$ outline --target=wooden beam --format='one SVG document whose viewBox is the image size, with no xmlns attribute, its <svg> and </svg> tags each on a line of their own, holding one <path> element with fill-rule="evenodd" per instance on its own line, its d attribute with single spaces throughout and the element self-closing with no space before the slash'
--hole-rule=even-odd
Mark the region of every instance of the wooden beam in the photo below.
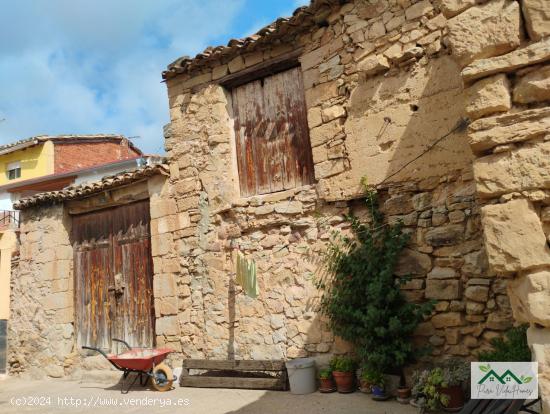
<svg viewBox="0 0 550 414">
<path fill-rule="evenodd" d="M 285 370 L 285 362 L 281 360 L 216 360 L 187 359 L 183 361 L 183 369 L 223 370 L 252 371 L 281 371 Z"/>
<path fill-rule="evenodd" d="M 281 55 L 274 58 L 249 67 L 237 72 L 225 76 L 217 80 L 217 83 L 229 89 L 259 79 L 269 76 L 300 65 L 299 58 L 302 53 L 302 49 L 300 48 Z"/>
<path fill-rule="evenodd" d="M 93 211 L 129 204 L 139 201 L 145 200 L 149 198 L 149 194 L 146 186 L 139 185 L 133 188 L 128 192 L 116 191 L 120 189 L 118 188 L 104 191 L 103 193 L 93 195 L 86 198 L 70 200 L 66 202 L 69 214 L 74 215 L 86 213 Z"/>
<path fill-rule="evenodd" d="M 216 388 L 229 388 L 252 389 L 279 390 L 284 390 L 286 387 L 286 381 L 282 378 L 254 378 L 232 377 L 219 377 L 197 376 L 180 377 L 180 386 L 185 387 Z"/>
</svg>

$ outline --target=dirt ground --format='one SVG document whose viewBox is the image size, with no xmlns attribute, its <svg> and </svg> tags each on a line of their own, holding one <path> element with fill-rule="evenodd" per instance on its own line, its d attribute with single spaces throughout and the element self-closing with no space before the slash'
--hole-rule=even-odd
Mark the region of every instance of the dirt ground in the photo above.
<svg viewBox="0 0 550 414">
<path fill-rule="evenodd" d="M 370 396 L 357 392 L 350 394 L 325 394 L 293 395 L 289 392 L 246 390 L 184 388 L 177 386 L 173 390 L 163 393 L 156 392 L 147 388 L 135 387 L 127 394 L 120 394 L 120 385 L 62 380 L 26 380 L 9 378 L 0 382 L 0 413 L 4 414 L 19 413 L 80 413 L 93 412 L 98 414 L 111 413 L 186 413 L 193 414 L 200 413 L 217 414 L 228 413 L 251 414 L 256 413 L 269 414 L 274 413 L 305 414 L 321 413 L 372 414 L 412 414 L 418 412 L 413 406 L 400 404 L 395 401 L 379 402 L 372 401 Z"/>
</svg>

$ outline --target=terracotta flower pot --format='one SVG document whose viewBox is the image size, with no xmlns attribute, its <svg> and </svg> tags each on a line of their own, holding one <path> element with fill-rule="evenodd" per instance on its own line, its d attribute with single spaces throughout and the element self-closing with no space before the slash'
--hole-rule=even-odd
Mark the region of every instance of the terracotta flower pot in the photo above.
<svg viewBox="0 0 550 414">
<path fill-rule="evenodd" d="M 369 394 L 372 393 L 372 385 L 369 381 L 362 379 L 360 379 L 360 390 L 361 392 Z"/>
<path fill-rule="evenodd" d="M 333 371 L 333 376 L 336 383 L 337 391 L 340 393 L 350 393 L 355 391 L 355 386 L 354 382 L 355 376 L 353 372 L 347 372 Z"/>
<path fill-rule="evenodd" d="M 458 386 L 443 387 L 440 389 L 440 393 L 447 396 L 449 399 L 447 405 L 444 407 L 446 410 L 453 411 L 461 409 L 464 405 L 465 401 L 464 392 L 461 386 L 457 385 Z"/>
<path fill-rule="evenodd" d="M 335 388 L 334 382 L 332 378 L 320 378 L 320 382 L 319 391 L 322 393 L 330 393 L 336 391 L 336 386 Z"/>
<path fill-rule="evenodd" d="M 411 388 L 409 387 L 399 387 L 397 390 L 398 399 L 399 398 L 404 399 L 408 399 L 411 395 Z"/>
</svg>

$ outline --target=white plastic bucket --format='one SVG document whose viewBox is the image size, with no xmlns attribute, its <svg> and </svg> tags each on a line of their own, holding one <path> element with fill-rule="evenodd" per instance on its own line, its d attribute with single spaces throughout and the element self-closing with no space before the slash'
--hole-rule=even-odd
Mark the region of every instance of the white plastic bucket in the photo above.
<svg viewBox="0 0 550 414">
<path fill-rule="evenodd" d="M 292 394 L 307 394 L 315 392 L 317 390 L 316 379 L 316 375 L 315 360 L 311 358 L 300 358 L 285 362 L 286 366 L 290 385 L 290 390 Z"/>
</svg>

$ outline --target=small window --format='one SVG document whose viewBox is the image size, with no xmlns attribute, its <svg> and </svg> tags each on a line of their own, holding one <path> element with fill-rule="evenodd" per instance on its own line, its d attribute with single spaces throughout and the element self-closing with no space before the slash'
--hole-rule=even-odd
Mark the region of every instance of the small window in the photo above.
<svg viewBox="0 0 550 414">
<path fill-rule="evenodd" d="M 232 89 L 232 96 L 235 127 L 237 161 L 241 196 L 249 196 L 276 192 L 312 183 L 314 179 L 312 152 L 310 142 L 301 69 L 296 67 L 267 77 L 252 81 Z"/>
<path fill-rule="evenodd" d="M 6 173 L 8 180 L 13 180 L 21 177 L 21 171 L 20 162 L 18 161 L 7 164 L 6 171 Z"/>
</svg>

